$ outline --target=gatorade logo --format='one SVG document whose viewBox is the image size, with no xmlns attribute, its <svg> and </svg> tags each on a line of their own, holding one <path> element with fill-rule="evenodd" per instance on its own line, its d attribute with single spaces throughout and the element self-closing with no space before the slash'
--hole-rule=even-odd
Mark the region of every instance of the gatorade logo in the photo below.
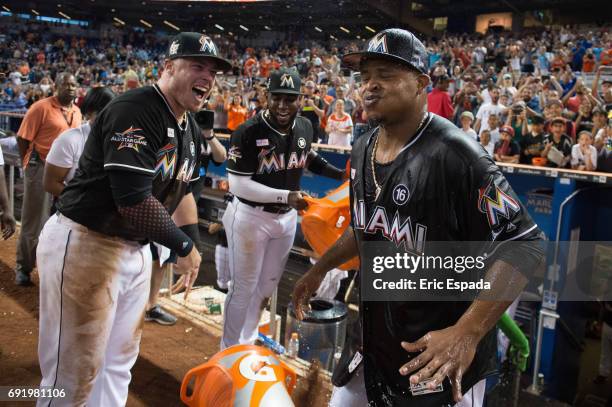
<svg viewBox="0 0 612 407">
<path fill-rule="evenodd" d="M 388 53 L 387 43 L 386 38 L 386 34 L 380 34 L 376 36 L 369 42 L 368 49 L 369 52 Z"/>
<path fill-rule="evenodd" d="M 239 366 L 240 374 L 247 379 L 250 380 L 262 382 L 274 382 L 278 380 L 272 367 L 269 366 L 270 364 L 269 358 L 265 356 L 255 355 L 249 355 L 242 359 Z"/>
<path fill-rule="evenodd" d="M 287 74 L 283 74 L 281 77 L 280 84 L 281 87 L 285 87 L 293 89 L 295 86 L 292 78 L 291 75 Z"/>
</svg>

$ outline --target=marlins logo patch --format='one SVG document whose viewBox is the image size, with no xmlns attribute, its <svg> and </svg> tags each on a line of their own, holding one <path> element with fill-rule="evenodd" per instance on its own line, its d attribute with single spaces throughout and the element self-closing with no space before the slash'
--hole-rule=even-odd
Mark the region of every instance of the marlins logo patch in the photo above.
<svg viewBox="0 0 612 407">
<path fill-rule="evenodd" d="M 110 139 L 110 141 L 117 143 L 117 150 L 121 150 L 125 148 L 129 148 L 135 150 L 133 151 L 139 152 L 139 147 L 143 146 L 147 146 L 147 142 L 145 136 L 137 133 L 142 131 L 142 129 L 131 126 L 122 132 L 118 132 L 113 135 Z"/>
<path fill-rule="evenodd" d="M 295 87 L 294 84 L 293 79 L 290 74 L 283 74 L 281 77 L 280 81 L 280 85 L 281 87 L 285 87 L 293 89 Z"/>
<path fill-rule="evenodd" d="M 217 51 L 216 47 L 211 38 L 205 35 L 202 35 L 199 40 L 199 42 L 201 45 L 200 51 L 205 52 L 212 55 L 217 55 Z"/>
<path fill-rule="evenodd" d="M 386 38 L 386 34 L 380 34 L 371 39 L 368 45 L 368 52 L 388 53 L 387 43 Z"/>
<path fill-rule="evenodd" d="M 176 165 L 176 146 L 172 144 L 167 144 L 158 151 L 157 156 L 158 159 L 155 170 L 156 170 L 156 174 L 160 174 L 164 181 L 170 177 L 174 173 Z"/>
<path fill-rule="evenodd" d="M 491 181 L 488 186 L 484 187 L 479 190 L 479 203 L 478 203 L 480 212 L 486 215 L 489 225 L 494 232 L 502 226 L 503 226 L 501 217 L 510 221 L 521 209 L 519 203 L 512 197 L 503 191 Z"/>
</svg>

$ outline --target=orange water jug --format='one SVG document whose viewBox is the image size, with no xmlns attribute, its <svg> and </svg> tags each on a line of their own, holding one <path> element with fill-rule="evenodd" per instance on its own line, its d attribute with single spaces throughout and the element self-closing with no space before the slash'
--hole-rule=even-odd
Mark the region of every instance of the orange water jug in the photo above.
<svg viewBox="0 0 612 407">
<path fill-rule="evenodd" d="M 186 374 L 182 382 L 180 395 L 182 402 L 191 407 L 263 407 L 294 406 L 290 396 L 295 386 L 297 377 L 294 371 L 277 358 L 273 352 L 264 347 L 252 345 L 235 345 L 217 353 L 206 363 L 192 369 Z M 192 391 L 188 396 L 188 387 L 193 380 Z"/>
<path fill-rule="evenodd" d="M 317 254 L 321 256 L 333 245 L 344 232 L 350 223 L 350 210 L 349 181 L 346 182 L 323 198 L 318 198 L 306 197 L 305 199 L 308 203 L 308 207 L 302 214 L 301 229 L 308 243 Z M 359 258 L 356 257 L 341 265 L 339 268 L 345 270 L 354 270 L 359 268 Z"/>
</svg>

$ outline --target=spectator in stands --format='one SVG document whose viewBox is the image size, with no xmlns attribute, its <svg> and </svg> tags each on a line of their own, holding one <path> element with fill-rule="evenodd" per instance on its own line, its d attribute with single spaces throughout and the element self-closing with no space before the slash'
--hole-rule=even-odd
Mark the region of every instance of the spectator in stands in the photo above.
<svg viewBox="0 0 612 407">
<path fill-rule="evenodd" d="M 545 125 L 544 130 L 547 134 L 551 132 L 551 128 L 552 120 L 556 118 L 562 118 L 565 116 L 562 102 L 557 99 L 553 99 L 548 101 L 547 109 L 545 109 Z M 570 120 L 564 120 L 566 127 L 564 133 L 574 139 L 575 133 L 575 128 L 574 123 Z"/>
<path fill-rule="evenodd" d="M 541 157 L 544 147 L 544 121 L 543 117 L 536 115 L 531 118 L 531 128 L 523 138 L 520 144 L 521 146 L 521 152 L 520 163 L 531 165 L 534 158 Z"/>
<path fill-rule="evenodd" d="M 511 109 L 508 109 L 508 114 L 505 123 L 505 125 L 511 126 L 515 132 L 515 136 L 513 139 L 517 144 L 521 145 L 523 138 L 527 135 L 528 131 L 528 127 L 527 112 L 526 105 L 524 101 L 520 100 L 513 105 Z"/>
<path fill-rule="evenodd" d="M 241 93 L 237 93 L 232 96 L 231 101 L 226 101 L 224 109 L 227 113 L 228 117 L 227 124 L 229 130 L 233 131 L 238 128 L 241 124 L 247 120 L 248 112 L 246 108 L 243 104 L 243 97 Z"/>
<path fill-rule="evenodd" d="M 577 133 L 579 133 L 584 130 L 591 130 L 593 126 L 592 119 L 592 106 L 588 99 L 584 98 L 579 106 L 579 110 L 574 123 L 575 128 Z"/>
<path fill-rule="evenodd" d="M 503 80 L 501 84 L 500 90 L 502 93 L 506 93 L 509 94 L 510 98 L 510 103 L 512 103 L 515 96 L 517 92 L 517 88 L 513 85 L 513 81 L 512 74 L 510 73 L 505 73 L 503 76 Z"/>
<path fill-rule="evenodd" d="M 321 131 L 321 121 L 325 115 L 325 111 L 324 110 L 325 106 L 321 97 L 316 94 L 316 84 L 310 80 L 305 83 L 304 92 L 303 105 L 300 114 L 310 120 L 313 127 L 313 141 L 322 142 L 326 135 Z"/>
<path fill-rule="evenodd" d="M 597 156 L 598 156 L 596 148 L 592 144 L 592 133 L 588 131 L 584 130 L 579 132 L 578 137 L 578 143 L 572 146 L 571 157 L 571 165 L 572 169 L 590 171 L 595 171 L 597 167 Z"/>
<path fill-rule="evenodd" d="M 594 145 L 598 152 L 597 167 L 597 171 L 612 173 L 612 122 L 609 122 L 607 126 L 603 129 L 599 130 L 595 138 Z"/>
<path fill-rule="evenodd" d="M 460 120 L 462 113 L 468 111 L 475 115 L 478 111 L 482 99 L 479 93 L 476 84 L 472 81 L 472 77 L 466 75 L 464 78 L 464 87 L 455 94 L 453 101 L 455 107 L 454 122 L 457 126 L 461 126 Z"/>
<path fill-rule="evenodd" d="M 490 134 L 489 130 L 485 130 L 481 133 L 480 138 L 480 143 L 490 156 L 492 158 L 494 158 L 494 152 L 495 146 L 493 142 L 491 141 Z"/>
<path fill-rule="evenodd" d="M 5 182 L 4 161 L 2 150 L 0 146 L 0 231 L 2 238 L 5 240 L 11 237 L 15 231 L 16 223 L 9 203 L 9 199 Z"/>
<path fill-rule="evenodd" d="M 488 118 L 488 129 L 490 133 L 491 141 L 495 144 L 501 139 L 500 128 L 500 124 L 499 116 L 496 114 L 491 114 Z M 514 133 L 513 136 L 514 138 Z"/>
<path fill-rule="evenodd" d="M 326 115 L 328 116 L 337 110 L 335 108 L 336 101 L 340 100 L 344 100 L 344 109 L 346 113 L 352 116 L 356 106 L 354 101 L 347 95 L 348 89 L 346 86 L 339 86 L 336 90 L 336 99 L 331 103 L 327 109 L 328 114 Z"/>
<path fill-rule="evenodd" d="M 225 109 L 226 101 L 230 99 L 230 94 L 229 89 L 225 88 L 221 92 L 217 86 L 211 92 L 211 94 L 206 105 L 207 109 L 213 110 L 215 112 L 214 119 L 214 130 L 220 132 L 228 132 L 228 115 Z"/>
<path fill-rule="evenodd" d="M 339 99 L 335 101 L 335 111 L 328 117 L 327 122 L 326 131 L 328 134 L 328 144 L 331 145 L 349 147 L 351 144 L 351 136 L 353 132 L 353 123 L 350 115 L 344 111 L 344 99 Z"/>
<path fill-rule="evenodd" d="M 592 123 L 591 134 L 596 136 L 600 130 L 605 128 L 607 124 L 607 114 L 603 109 L 599 107 L 594 107 L 591 112 L 591 119 Z"/>
<path fill-rule="evenodd" d="M 59 135 L 52 145 L 46 160 L 44 169 L 43 184 L 45 191 L 51 194 L 55 197 L 59 197 L 65 186 L 73 177 L 78 166 L 78 162 L 82 153 L 87 139 L 91 130 L 91 125 L 100 111 L 112 100 L 115 95 L 109 88 L 103 87 L 99 87 L 89 90 L 81 106 L 81 113 L 86 120 L 79 127 L 68 129 Z"/>
<path fill-rule="evenodd" d="M 39 234 L 44 224 L 50 215 L 51 203 L 50 196 L 43 189 L 43 170 L 45 160 L 53 142 L 61 133 L 70 128 L 75 128 L 81 125 L 81 111 L 73 102 L 76 96 L 77 83 L 73 74 L 65 72 L 58 75 L 56 81 L 56 95 L 48 98 L 43 99 L 33 105 L 27 112 L 18 131 L 18 140 L 20 156 L 25 170 L 24 187 L 24 194 L 21 213 L 21 226 L 19 240 L 17 247 L 16 270 L 16 284 L 21 285 L 31 285 L 30 274 L 35 265 L 35 253 Z"/>
<path fill-rule="evenodd" d="M 435 78 L 434 88 L 427 96 L 427 105 L 428 111 L 436 114 L 449 120 L 452 120 L 454 109 L 451 100 L 450 94 L 448 93 L 449 77 L 445 74 L 442 75 Z"/>
<path fill-rule="evenodd" d="M 461 128 L 464 133 L 472 138 L 477 141 L 478 141 L 478 136 L 471 126 L 474 120 L 474 118 L 473 114 L 469 111 L 466 111 L 462 113 L 461 118 Z"/>
<path fill-rule="evenodd" d="M 545 146 L 541 156 L 548 158 L 546 166 L 556 168 L 565 168 L 568 166 L 571 156 L 572 143 L 570 138 L 564 133 L 566 128 L 566 120 L 560 116 L 551 120 L 551 132 L 545 136 Z"/>
<path fill-rule="evenodd" d="M 498 115 L 503 112 L 507 108 L 499 103 L 500 91 L 498 87 L 493 87 L 490 93 L 491 95 L 491 102 L 482 104 L 478 110 L 476 117 L 476 122 L 474 128 L 476 132 L 480 134 L 484 130 L 489 129 L 489 116 L 493 114 Z"/>
<path fill-rule="evenodd" d="M 520 147 L 512 139 L 514 136 L 514 130 L 509 126 L 503 126 L 500 130 L 501 138 L 502 139 L 495 144 L 494 153 L 494 160 L 506 163 L 518 163 L 520 154 Z"/>
</svg>

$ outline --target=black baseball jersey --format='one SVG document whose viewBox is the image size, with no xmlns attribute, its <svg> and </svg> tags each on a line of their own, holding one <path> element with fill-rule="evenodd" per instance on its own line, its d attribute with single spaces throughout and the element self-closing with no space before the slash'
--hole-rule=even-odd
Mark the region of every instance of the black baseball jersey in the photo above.
<svg viewBox="0 0 612 407">
<path fill-rule="evenodd" d="M 152 181 L 152 193 L 172 215 L 185 193 L 190 182 L 199 178 L 199 170 L 201 143 L 200 131 L 194 119 L 188 113 L 182 125 L 176 120 L 165 98 L 157 86 L 147 86 L 127 92 L 117 97 L 97 116 L 83 151 L 75 176 L 60 195 L 58 206 L 59 212 L 79 223 L 98 232 L 131 240 L 144 240 L 118 212 L 113 197 L 107 171 L 121 171 L 134 172 L 150 176 Z"/>
<path fill-rule="evenodd" d="M 278 189 L 299 190 L 300 180 L 311 148 L 313 133 L 312 125 L 308 119 L 297 116 L 289 134 L 284 134 L 275 129 L 270 122 L 269 114 L 266 109 L 247 121 L 232 133 L 228 155 L 228 172 L 238 175 L 251 176 L 253 180 L 272 188 Z"/>
<path fill-rule="evenodd" d="M 371 156 L 378 129 L 374 129 L 354 143 L 351 159 L 351 200 L 352 222 L 359 248 L 367 241 L 393 241 L 397 246 L 405 245 L 417 250 L 428 241 L 477 241 L 488 242 L 515 239 L 538 239 L 539 231 L 499 169 L 480 145 L 447 120 L 430 113 L 422 127 L 403 149 L 391 164 L 375 164 L 376 178 L 382 189 L 377 199 L 372 175 Z M 469 306 L 470 302 L 419 302 L 363 301 L 360 307 L 366 388 L 372 406 L 439 406 L 452 401 L 450 382 L 445 381 L 443 392 L 413 397 L 410 392 L 409 378 L 399 374 L 399 368 L 410 359 L 400 345 L 401 341 L 414 341 L 431 331 L 443 329 L 455 324 Z M 479 343 L 473 363 L 464 375 L 462 386 L 464 391 L 495 370 L 496 338 L 494 328 Z M 362 282 L 365 274 L 373 271 L 361 269 Z"/>
</svg>

